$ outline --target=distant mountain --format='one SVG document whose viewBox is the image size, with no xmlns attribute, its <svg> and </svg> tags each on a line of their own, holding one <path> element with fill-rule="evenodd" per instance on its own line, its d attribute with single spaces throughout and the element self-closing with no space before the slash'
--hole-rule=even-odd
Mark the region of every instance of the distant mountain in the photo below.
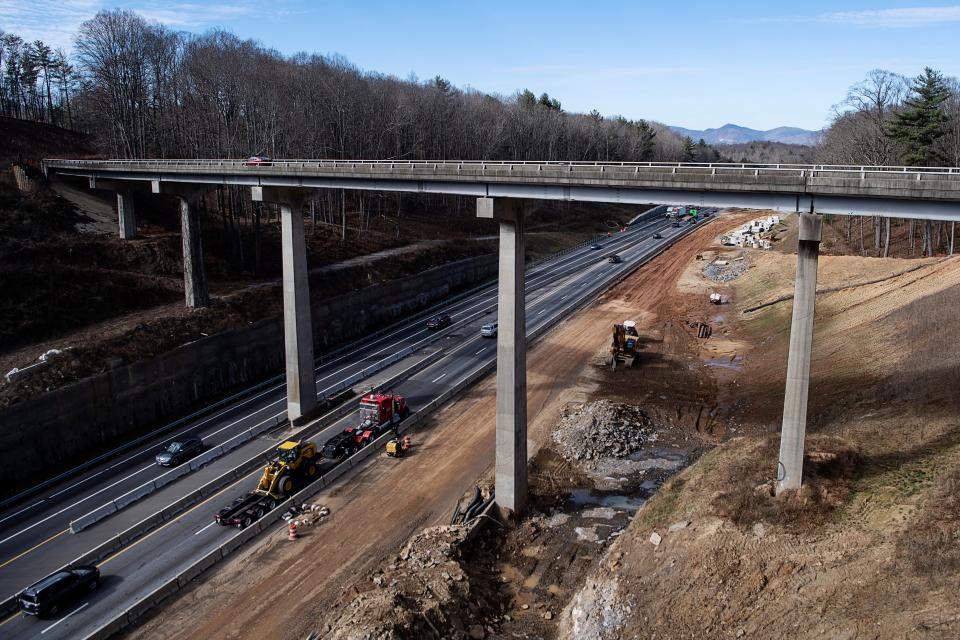
<svg viewBox="0 0 960 640">
<path fill-rule="evenodd" d="M 757 130 L 733 124 L 727 124 L 721 127 L 702 130 L 693 130 L 671 125 L 670 129 L 682 136 L 690 136 L 695 142 L 702 138 L 707 144 L 737 144 L 758 141 L 767 141 L 806 145 L 813 145 L 819 140 L 820 132 L 793 127 L 779 127 L 765 131 Z"/>
</svg>

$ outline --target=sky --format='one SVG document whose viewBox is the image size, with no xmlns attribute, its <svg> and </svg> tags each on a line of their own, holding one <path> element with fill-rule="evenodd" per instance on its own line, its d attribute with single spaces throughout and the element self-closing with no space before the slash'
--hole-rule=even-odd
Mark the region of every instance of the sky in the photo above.
<svg viewBox="0 0 960 640">
<path fill-rule="evenodd" d="M 927 0 L 916 2 L 835 2 L 683 1 L 510 1 L 424 0 L 419 2 L 369 0 L 234 0 L 230 1 L 0 0 L 0 28 L 31 40 L 40 39 L 69 51 L 78 26 L 101 10 L 128 8 L 177 30 L 199 33 L 221 27 L 286 54 L 301 52 L 342 55 L 362 69 L 401 77 L 427 79 L 440 75 L 456 85 L 508 96 L 524 88 L 559 99 L 565 110 L 648 119 L 698 130 L 730 123 L 762 129 L 791 125 L 815 130 L 827 125 L 833 108 L 870 69 L 881 68 L 913 77 L 928 65 L 950 76 L 960 76 L 960 4 Z"/>
</svg>

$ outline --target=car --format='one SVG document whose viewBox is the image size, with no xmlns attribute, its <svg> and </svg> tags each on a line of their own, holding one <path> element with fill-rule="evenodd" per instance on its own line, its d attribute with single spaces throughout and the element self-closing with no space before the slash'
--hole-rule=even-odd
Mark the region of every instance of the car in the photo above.
<svg viewBox="0 0 960 640">
<path fill-rule="evenodd" d="M 83 565 L 60 570 L 44 578 L 23 590 L 17 597 L 18 606 L 23 613 L 40 617 L 56 615 L 72 602 L 84 594 L 97 588 L 100 580 L 100 573 L 98 568 L 94 566 Z"/>
<path fill-rule="evenodd" d="M 602 246 L 601 245 L 597 243 L 593 243 L 590 247 L 591 250 L 598 250 L 602 248 Z"/>
<path fill-rule="evenodd" d="M 675 228 L 679 228 L 680 227 L 680 223 L 679 221 L 675 221 L 670 225 Z"/>
<path fill-rule="evenodd" d="M 498 331 L 498 322 L 495 322 L 484 324 L 481 328 L 480 332 L 482 337 L 492 338 L 497 337 Z"/>
<path fill-rule="evenodd" d="M 244 166 L 252 167 L 267 166 L 272 166 L 272 159 L 270 156 L 263 154 L 259 154 L 250 157 L 244 162 Z"/>
<path fill-rule="evenodd" d="M 658 240 L 663 238 L 662 234 L 660 232 L 656 232 L 652 237 L 653 239 L 657 239 Z"/>
<path fill-rule="evenodd" d="M 608 262 L 611 263 L 620 263 L 621 259 L 619 255 L 617 254 L 611 254 L 608 258 Z"/>
<path fill-rule="evenodd" d="M 438 330 L 449 326 L 452 324 L 452 320 L 450 316 L 446 314 L 440 314 L 432 317 L 427 321 L 426 328 L 430 330 Z"/>
<path fill-rule="evenodd" d="M 178 439 L 169 443 L 156 457 L 157 465 L 170 467 L 175 466 L 201 453 L 204 447 L 202 439 L 194 436 Z"/>
</svg>

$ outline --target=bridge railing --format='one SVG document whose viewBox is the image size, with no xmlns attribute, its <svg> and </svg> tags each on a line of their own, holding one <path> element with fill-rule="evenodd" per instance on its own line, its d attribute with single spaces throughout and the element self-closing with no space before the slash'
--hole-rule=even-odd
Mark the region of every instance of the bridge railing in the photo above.
<svg viewBox="0 0 960 640">
<path fill-rule="evenodd" d="M 267 164 L 252 166 L 242 159 L 183 159 L 73 160 L 48 159 L 44 161 L 45 168 L 63 169 L 78 168 L 113 170 L 125 169 L 151 171 L 195 169 L 207 172 L 221 170 L 273 173 L 285 171 L 302 172 L 332 170 L 400 172 L 428 171 L 439 174 L 464 173 L 526 173 L 544 171 L 567 171 L 573 173 L 602 173 L 608 170 L 621 174 L 630 169 L 637 174 L 685 174 L 776 175 L 802 178 L 841 174 L 862 179 L 874 177 L 892 177 L 898 174 L 912 179 L 960 177 L 960 167 L 923 167 L 855 165 L 793 164 L 636 162 L 546 161 L 428 160 L 354 160 L 332 159 L 275 159 Z"/>
</svg>

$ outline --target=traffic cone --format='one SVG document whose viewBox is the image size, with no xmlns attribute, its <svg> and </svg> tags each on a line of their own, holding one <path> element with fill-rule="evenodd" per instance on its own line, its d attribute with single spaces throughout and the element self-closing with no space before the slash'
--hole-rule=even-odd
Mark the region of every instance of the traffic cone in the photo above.
<svg viewBox="0 0 960 640">
<path fill-rule="evenodd" d="M 412 443 L 411 438 L 408 434 L 403 437 L 403 449 L 408 450 L 412 447 Z"/>
<path fill-rule="evenodd" d="M 297 526 L 294 521 L 290 521 L 288 525 L 288 540 L 294 540 L 298 539 Z"/>
</svg>

